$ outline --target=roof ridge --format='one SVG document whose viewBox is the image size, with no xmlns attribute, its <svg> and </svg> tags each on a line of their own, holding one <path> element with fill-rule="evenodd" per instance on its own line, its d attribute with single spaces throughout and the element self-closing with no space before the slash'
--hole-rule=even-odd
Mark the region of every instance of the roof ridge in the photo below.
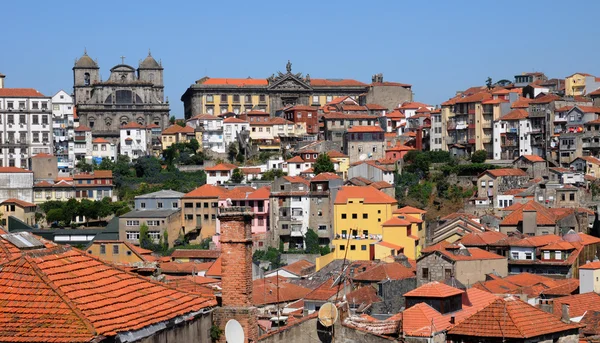
<svg viewBox="0 0 600 343">
<path fill-rule="evenodd" d="M 86 327 L 90 331 L 92 335 L 96 336 L 98 335 L 95 328 L 89 320 L 85 316 L 81 310 L 72 302 L 70 298 L 55 285 L 53 281 L 48 278 L 42 270 L 38 267 L 36 263 L 32 263 L 32 257 L 24 254 L 19 257 L 26 261 L 32 269 L 42 280 L 44 282 L 58 295 L 83 323 Z"/>
<path fill-rule="evenodd" d="M 498 300 L 503 302 L 505 316 L 504 320 L 506 318 L 506 314 L 508 316 L 512 324 L 516 329 L 522 337 L 526 337 L 524 333 L 518 325 L 517 325 L 512 317 L 512 316 L 507 310 L 507 303 L 506 298 L 503 298 Z M 515 299 L 510 301 L 520 301 L 520 299 L 514 298 Z M 526 304 L 530 306 L 532 305 Z M 502 328 L 501 331 L 503 331 Z"/>
</svg>

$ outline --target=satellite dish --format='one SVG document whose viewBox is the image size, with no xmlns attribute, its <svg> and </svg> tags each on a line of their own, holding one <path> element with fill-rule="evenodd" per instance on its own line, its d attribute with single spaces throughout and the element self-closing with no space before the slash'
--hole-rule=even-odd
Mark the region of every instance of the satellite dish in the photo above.
<svg viewBox="0 0 600 343">
<path fill-rule="evenodd" d="M 228 343 L 245 343 L 245 337 L 243 329 L 240 323 L 236 319 L 231 319 L 226 323 L 225 330 L 225 338 Z"/>
<path fill-rule="evenodd" d="M 323 326 L 327 327 L 331 327 L 337 320 L 338 316 L 338 312 L 337 308 L 333 303 L 329 302 L 323 305 L 319 310 L 318 315 L 319 321 Z"/>
<path fill-rule="evenodd" d="M 360 160 L 363 161 L 367 159 L 367 155 L 365 154 L 361 154 L 359 157 Z"/>
</svg>

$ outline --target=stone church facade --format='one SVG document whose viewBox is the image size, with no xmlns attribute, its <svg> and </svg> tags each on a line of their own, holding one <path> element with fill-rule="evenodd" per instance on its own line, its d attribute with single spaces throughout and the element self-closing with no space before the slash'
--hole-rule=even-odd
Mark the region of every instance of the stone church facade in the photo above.
<svg viewBox="0 0 600 343">
<path fill-rule="evenodd" d="M 412 92 L 411 85 L 392 82 L 383 82 L 383 74 L 378 74 L 373 76 L 371 85 L 350 79 L 321 79 L 311 78 L 309 74 L 292 73 L 292 64 L 288 61 L 285 73 L 278 72 L 265 79 L 214 78 L 206 77 L 198 80 L 188 88 L 181 98 L 184 103 L 185 118 L 188 119 L 199 114 L 206 114 L 217 115 L 229 112 L 238 114 L 254 110 L 264 111 L 274 115 L 285 107 L 296 105 L 322 106 L 341 96 L 348 96 L 352 97 L 364 105 L 369 104 L 377 104 L 390 109 L 396 108 L 405 101 L 412 101 Z"/>
<path fill-rule="evenodd" d="M 105 138 L 117 143 L 119 135 L 120 127 L 129 123 L 134 122 L 147 127 L 159 126 L 162 132 L 169 124 L 169 105 L 164 96 L 163 67 L 149 54 L 144 60 L 139 63 L 137 70 L 123 62 L 111 68 L 109 78 L 104 82 L 101 77 L 99 65 L 85 51 L 83 56 L 76 61 L 73 68 L 74 82 L 74 100 L 80 124 L 91 128 L 93 136 Z"/>
</svg>

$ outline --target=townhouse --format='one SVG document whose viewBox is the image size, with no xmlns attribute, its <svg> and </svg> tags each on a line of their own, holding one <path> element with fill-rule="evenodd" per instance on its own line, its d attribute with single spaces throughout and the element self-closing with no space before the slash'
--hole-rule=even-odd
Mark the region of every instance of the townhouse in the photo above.
<svg viewBox="0 0 600 343">
<path fill-rule="evenodd" d="M 74 115 L 75 111 L 72 97 L 62 89 L 52 97 L 52 123 L 54 143 L 54 153 L 58 159 L 58 169 L 65 173 L 70 173 L 75 165 L 74 143 L 73 139 L 74 135 Z"/>
<path fill-rule="evenodd" d="M 212 151 L 218 153 L 226 153 L 226 148 L 223 136 L 223 119 L 224 118 L 209 114 L 200 114 L 186 120 L 186 124 L 195 130 L 198 129 L 202 132 L 202 138 L 201 145 L 205 151 Z"/>
<path fill-rule="evenodd" d="M 270 242 L 270 246 L 277 247 L 283 245 L 283 250 L 294 249 L 304 249 L 304 237 L 309 227 L 310 209 L 310 182 L 305 179 L 298 176 L 284 176 L 274 180 L 271 187 L 270 200 L 269 206 L 270 210 L 271 233 L 269 238 Z"/>
</svg>

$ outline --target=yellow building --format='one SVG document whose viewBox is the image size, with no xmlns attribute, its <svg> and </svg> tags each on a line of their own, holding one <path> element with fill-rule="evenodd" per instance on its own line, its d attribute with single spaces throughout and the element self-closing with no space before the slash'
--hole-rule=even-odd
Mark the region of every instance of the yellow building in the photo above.
<svg viewBox="0 0 600 343">
<path fill-rule="evenodd" d="M 424 227 L 424 216 L 426 211 L 416 208 L 408 206 L 393 211 L 393 216 L 382 225 L 383 240 L 404 247 L 403 253 L 409 258 L 416 260 L 420 255 L 421 251 L 425 245 L 426 237 Z"/>
<path fill-rule="evenodd" d="M 595 82 L 595 77 L 589 74 L 585 73 L 575 73 L 565 78 L 565 96 L 580 96 L 585 94 L 586 88 L 586 84 L 589 82 Z M 596 89 L 592 89 L 592 91 Z"/>
<path fill-rule="evenodd" d="M 332 162 L 333 162 L 336 169 L 336 173 L 342 177 L 345 181 L 348 177 L 348 171 L 350 164 L 349 157 L 341 152 L 334 150 L 330 150 L 327 154 Z"/>
<path fill-rule="evenodd" d="M 193 139 L 197 139 L 195 131 L 193 127 L 187 126 L 183 127 L 176 124 L 171 126 L 164 130 L 161 134 L 162 149 L 164 150 L 173 144 L 178 143 L 186 143 Z M 199 143 L 203 141 L 201 135 Z M 201 130 L 197 132 L 201 134 Z"/>
<path fill-rule="evenodd" d="M 35 225 L 35 212 L 37 207 L 35 204 L 20 200 L 18 199 L 12 198 L 4 201 L 0 204 L 0 212 L 1 216 L 0 223 L 3 227 L 7 225 L 8 217 L 12 216 L 20 220 L 28 225 Z"/>
<path fill-rule="evenodd" d="M 397 201 L 388 195 L 370 186 L 343 186 L 338 192 L 334 204 L 334 227 L 335 237 L 333 242 L 335 258 L 346 258 L 350 260 L 374 260 L 374 248 L 370 247 L 383 239 L 382 224 L 388 220 L 397 206 Z"/>
<path fill-rule="evenodd" d="M 87 253 L 101 260 L 115 264 L 121 264 L 125 265 L 143 262 L 152 262 L 156 260 L 153 256 L 151 256 L 152 251 L 135 246 L 129 242 L 114 240 L 103 240 L 101 241 L 93 241 L 86 249 Z"/>
</svg>

